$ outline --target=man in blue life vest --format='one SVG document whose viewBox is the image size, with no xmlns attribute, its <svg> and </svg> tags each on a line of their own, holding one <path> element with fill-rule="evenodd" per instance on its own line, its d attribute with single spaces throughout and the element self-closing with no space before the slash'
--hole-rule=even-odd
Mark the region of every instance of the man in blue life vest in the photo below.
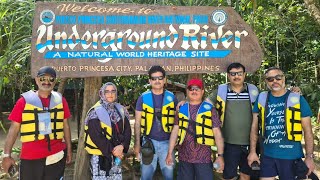
<svg viewBox="0 0 320 180">
<path fill-rule="evenodd" d="M 71 116 L 67 101 L 60 93 L 53 91 L 54 86 L 56 82 L 56 71 L 52 67 L 46 66 L 40 68 L 35 79 L 38 89 L 37 91 L 31 90 L 22 94 L 20 98 L 16 103 L 8 119 L 11 120 L 11 124 L 5 143 L 2 166 L 7 173 L 10 166 L 14 166 L 15 162 L 11 156 L 12 148 L 19 134 L 22 144 L 20 156 L 19 177 L 20 180 L 56 180 L 63 179 L 65 166 L 66 163 L 70 163 L 72 158 L 71 139 L 71 135 L 69 125 L 67 119 Z"/>
<path fill-rule="evenodd" d="M 141 167 L 141 180 L 152 180 L 155 171 L 157 166 L 157 162 L 159 162 L 163 177 L 166 180 L 173 180 L 173 174 L 174 164 L 166 165 L 165 160 L 167 155 L 169 143 L 170 134 L 172 130 L 174 121 L 175 107 L 178 101 L 172 92 L 165 90 L 164 87 L 166 79 L 166 74 L 164 69 L 160 66 L 153 66 L 148 70 L 149 78 L 149 82 L 152 89 L 145 92 L 138 98 L 136 105 L 134 131 L 135 129 L 135 140 L 134 149 L 137 159 L 140 160 L 140 155 L 142 156 Z M 143 136 L 142 140 L 139 139 Z M 145 148 L 151 148 L 149 150 Z M 148 153 L 145 152 L 152 152 Z"/>
<path fill-rule="evenodd" d="M 174 163 L 173 153 L 177 141 L 178 145 L 178 155 L 179 163 L 177 180 L 211 180 L 214 178 L 213 174 L 212 153 L 211 146 L 216 145 L 218 150 L 218 154 L 215 163 L 218 170 L 222 171 L 224 167 L 223 153 L 224 147 L 223 138 L 220 130 L 221 122 L 214 106 L 210 103 L 206 101 L 203 101 L 204 89 L 202 80 L 198 79 L 191 79 L 187 85 L 187 94 L 189 101 L 183 104 L 179 109 L 176 115 L 173 129 L 171 135 L 169 148 L 166 163 L 169 165 Z"/>
<path fill-rule="evenodd" d="M 303 157 L 305 157 L 306 172 L 309 176 L 314 169 L 315 165 L 313 160 L 314 156 L 313 152 L 314 148 L 313 135 L 310 118 L 312 115 L 311 109 L 305 99 L 299 94 L 291 92 L 285 88 L 285 77 L 283 71 L 275 67 L 271 67 L 265 71 L 265 80 L 269 91 L 260 93 L 254 105 L 253 112 L 253 118 L 250 136 L 250 153 L 248 157 L 248 161 L 249 165 L 256 161 L 260 164 L 260 179 L 265 180 L 274 180 L 277 175 L 282 180 L 291 180 L 298 176 L 297 171 L 295 170 L 297 163 Z M 263 152 L 259 160 L 256 152 L 256 146 L 258 138 L 258 131 L 262 141 Z M 304 156 L 301 141 L 304 135 L 305 147 L 305 154 Z"/>
<path fill-rule="evenodd" d="M 222 131 L 224 139 L 224 157 L 225 165 L 223 173 L 223 179 L 236 179 L 238 176 L 238 166 L 240 171 L 240 180 L 249 180 L 252 172 L 251 167 L 248 166 L 247 158 L 249 151 L 249 138 L 252 119 L 252 105 L 255 101 L 259 92 L 255 85 L 244 82 L 246 74 L 244 65 L 238 63 L 231 63 L 227 69 L 227 75 L 230 83 L 219 85 L 217 89 L 213 91 L 213 93 L 208 96 L 207 101 L 212 102 L 218 111 L 222 124 Z"/>
</svg>

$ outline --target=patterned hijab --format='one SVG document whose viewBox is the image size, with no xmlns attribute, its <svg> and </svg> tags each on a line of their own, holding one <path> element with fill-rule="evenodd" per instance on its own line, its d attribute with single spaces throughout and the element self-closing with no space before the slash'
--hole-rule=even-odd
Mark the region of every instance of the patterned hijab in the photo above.
<svg viewBox="0 0 320 180">
<path fill-rule="evenodd" d="M 115 106 L 117 103 L 117 87 L 111 82 L 107 82 L 100 88 L 99 92 L 100 100 L 99 100 L 101 105 L 106 109 L 110 117 L 111 122 L 115 124 L 116 123 L 121 120 L 121 117 L 117 110 L 114 108 L 116 108 Z M 115 102 L 107 102 L 106 99 L 105 94 L 104 92 L 107 86 L 113 86 L 113 87 L 116 92 L 116 99 L 113 101 Z M 91 110 L 88 114 L 85 121 L 86 125 L 88 121 L 88 120 L 93 119 L 97 119 L 98 117 L 95 111 L 93 110 Z"/>
</svg>

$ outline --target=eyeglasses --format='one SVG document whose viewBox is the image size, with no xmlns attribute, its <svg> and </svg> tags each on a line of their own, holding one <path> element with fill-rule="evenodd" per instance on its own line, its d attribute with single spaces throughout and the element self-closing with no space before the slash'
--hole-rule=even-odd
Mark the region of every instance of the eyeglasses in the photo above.
<svg viewBox="0 0 320 180">
<path fill-rule="evenodd" d="M 235 75 L 242 76 L 243 75 L 243 71 L 238 71 L 240 72 L 230 72 L 228 73 L 232 76 L 237 76 Z"/>
<path fill-rule="evenodd" d="M 104 93 L 107 94 L 115 94 L 116 92 L 116 90 L 104 90 Z"/>
<path fill-rule="evenodd" d="M 190 86 L 192 87 L 188 87 L 188 90 L 191 92 L 195 91 L 198 92 L 202 89 L 201 88 L 197 86 Z"/>
<path fill-rule="evenodd" d="M 156 81 L 158 79 L 159 80 L 163 80 L 165 78 L 162 76 L 156 76 L 158 77 L 153 77 L 149 78 L 153 81 Z"/>
<path fill-rule="evenodd" d="M 277 75 L 273 77 L 266 77 L 266 80 L 269 82 L 273 82 L 276 78 L 277 81 L 282 80 L 283 76 L 284 75 Z"/>
<path fill-rule="evenodd" d="M 48 77 L 43 76 L 39 77 L 40 82 L 43 82 L 47 80 L 47 81 L 51 82 L 51 83 L 55 81 L 55 78 L 53 77 Z"/>
</svg>

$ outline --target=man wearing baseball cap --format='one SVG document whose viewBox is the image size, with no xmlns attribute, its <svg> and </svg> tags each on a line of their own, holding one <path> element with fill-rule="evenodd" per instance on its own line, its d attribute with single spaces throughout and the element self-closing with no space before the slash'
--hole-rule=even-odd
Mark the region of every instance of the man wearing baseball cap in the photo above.
<svg viewBox="0 0 320 180">
<path fill-rule="evenodd" d="M 202 80 L 198 79 L 191 79 L 187 84 L 187 96 L 189 100 L 181 106 L 176 114 L 173 129 L 170 137 L 169 148 L 166 160 L 168 166 L 174 162 L 172 155 L 176 142 L 178 142 L 178 157 L 179 161 L 178 174 L 177 180 L 190 180 L 194 179 L 209 180 L 213 180 L 213 166 L 211 157 L 212 153 L 211 146 L 216 145 L 218 149 L 218 156 L 215 162 L 219 166 L 218 169 L 222 171 L 224 168 L 223 152 L 224 148 L 223 138 L 220 129 L 221 122 L 213 105 L 203 100 L 204 88 Z"/>
<path fill-rule="evenodd" d="M 22 96 L 16 103 L 8 119 L 11 120 L 11 124 L 5 143 L 2 165 L 2 167 L 6 173 L 10 167 L 15 167 L 15 161 L 11 156 L 12 148 L 16 140 L 19 133 L 22 144 L 20 157 L 21 161 L 19 166 L 20 174 L 19 180 L 57 180 L 63 178 L 65 164 L 71 162 L 72 155 L 71 144 L 71 137 L 70 130 L 67 119 L 71 116 L 67 101 L 60 93 L 53 91 L 54 86 L 56 82 L 56 71 L 51 67 L 45 66 L 40 68 L 35 79 L 38 89 L 37 91 L 31 90 L 22 94 Z"/>
</svg>

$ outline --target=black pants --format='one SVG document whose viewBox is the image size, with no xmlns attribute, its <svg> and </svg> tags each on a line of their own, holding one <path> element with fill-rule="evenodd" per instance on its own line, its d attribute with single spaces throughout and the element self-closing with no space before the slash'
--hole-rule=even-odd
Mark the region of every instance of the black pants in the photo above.
<svg viewBox="0 0 320 180">
<path fill-rule="evenodd" d="M 59 180 L 64 176 L 64 172 L 66 160 L 66 150 L 64 156 L 59 162 L 49 165 L 45 166 L 46 160 L 46 158 L 39 159 L 33 160 L 27 160 L 21 159 L 20 167 L 20 175 L 19 179 L 22 180 Z"/>
</svg>

